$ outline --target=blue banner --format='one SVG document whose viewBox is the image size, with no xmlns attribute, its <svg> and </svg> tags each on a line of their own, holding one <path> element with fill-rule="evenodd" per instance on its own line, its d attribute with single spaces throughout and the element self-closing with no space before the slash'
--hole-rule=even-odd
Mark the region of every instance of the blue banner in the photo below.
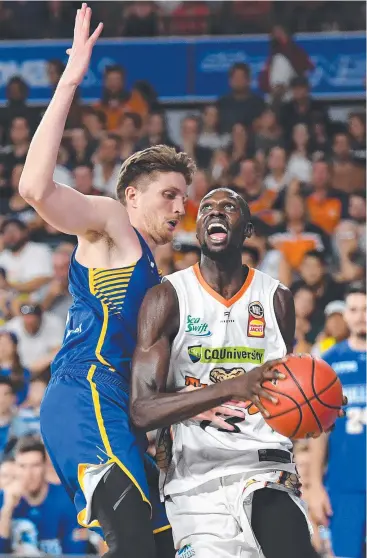
<svg viewBox="0 0 367 558">
<path fill-rule="evenodd" d="M 253 89 L 258 91 L 258 76 L 266 61 L 269 53 L 269 38 L 265 36 L 250 37 L 232 37 L 117 40 L 100 40 L 94 50 L 90 68 L 81 88 L 83 100 L 90 102 L 100 98 L 104 67 L 113 64 L 122 65 L 126 71 L 128 88 L 137 80 L 146 80 L 152 84 L 163 102 L 198 101 L 211 101 L 228 91 L 228 70 L 234 62 L 247 62 L 252 69 Z M 309 76 L 314 97 L 329 99 L 365 99 L 366 51 L 366 37 L 363 33 L 326 34 L 302 34 L 294 38 L 305 49 L 316 67 Z M 47 78 L 46 66 L 47 60 L 58 59 L 67 60 L 66 49 L 70 45 L 69 41 L 2 41 L 0 45 L 0 103 L 5 103 L 5 89 L 7 81 L 14 75 L 22 76 L 30 87 L 30 101 L 34 103 L 44 103 L 49 101 L 51 93 Z"/>
</svg>

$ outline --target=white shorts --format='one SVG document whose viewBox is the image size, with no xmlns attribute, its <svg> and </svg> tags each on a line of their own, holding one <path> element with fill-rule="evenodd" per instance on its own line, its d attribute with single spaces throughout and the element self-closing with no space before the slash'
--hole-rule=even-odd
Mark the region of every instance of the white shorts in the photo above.
<svg viewBox="0 0 367 558">
<path fill-rule="evenodd" d="M 291 489 L 281 483 L 282 471 L 269 471 L 264 473 L 247 475 L 234 475 L 213 480 L 187 492 L 170 496 L 166 501 L 166 510 L 169 521 L 172 526 L 177 558 L 212 558 L 216 556 L 223 558 L 265 558 L 251 528 L 252 498 L 255 490 L 264 488 L 285 490 L 307 518 L 303 502 Z"/>
</svg>

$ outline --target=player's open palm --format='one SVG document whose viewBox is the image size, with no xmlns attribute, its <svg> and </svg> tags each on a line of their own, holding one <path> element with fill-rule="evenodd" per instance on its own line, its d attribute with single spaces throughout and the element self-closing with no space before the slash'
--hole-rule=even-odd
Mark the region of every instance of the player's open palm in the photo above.
<svg viewBox="0 0 367 558">
<path fill-rule="evenodd" d="M 75 21 L 73 43 L 71 48 L 67 50 L 69 58 L 62 80 L 70 84 L 77 86 L 81 83 L 88 69 L 89 64 L 93 48 L 103 29 L 103 25 L 101 22 L 90 36 L 90 26 L 92 10 L 83 2 L 81 9 L 77 10 Z"/>
</svg>

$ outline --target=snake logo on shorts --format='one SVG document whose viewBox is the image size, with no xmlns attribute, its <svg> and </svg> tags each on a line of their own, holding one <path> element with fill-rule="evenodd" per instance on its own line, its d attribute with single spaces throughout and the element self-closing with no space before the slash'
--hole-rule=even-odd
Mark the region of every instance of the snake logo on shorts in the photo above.
<svg viewBox="0 0 367 558">
<path fill-rule="evenodd" d="M 195 556 L 196 554 L 191 544 L 187 544 L 178 551 L 177 556 L 179 558 L 191 558 Z"/>
</svg>

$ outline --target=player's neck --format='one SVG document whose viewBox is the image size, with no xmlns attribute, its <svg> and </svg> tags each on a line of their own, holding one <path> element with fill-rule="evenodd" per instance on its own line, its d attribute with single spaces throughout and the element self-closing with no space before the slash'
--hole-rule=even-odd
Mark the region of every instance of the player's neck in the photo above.
<svg viewBox="0 0 367 558">
<path fill-rule="evenodd" d="M 36 492 L 28 493 L 26 493 L 25 497 L 30 506 L 37 506 L 43 503 L 48 493 L 49 488 L 49 484 L 46 482 L 41 485 L 40 489 Z"/>
<path fill-rule="evenodd" d="M 364 337 L 360 337 L 355 335 L 351 335 L 348 339 L 348 341 L 350 348 L 356 351 L 366 351 L 367 349 L 367 345 L 366 338 Z"/>
<path fill-rule="evenodd" d="M 200 271 L 206 283 L 225 298 L 230 299 L 241 289 L 247 277 L 249 269 L 248 267 L 242 265 L 241 254 L 228 258 L 218 260 L 214 260 L 203 254 L 202 253 L 200 264 Z"/>
</svg>

